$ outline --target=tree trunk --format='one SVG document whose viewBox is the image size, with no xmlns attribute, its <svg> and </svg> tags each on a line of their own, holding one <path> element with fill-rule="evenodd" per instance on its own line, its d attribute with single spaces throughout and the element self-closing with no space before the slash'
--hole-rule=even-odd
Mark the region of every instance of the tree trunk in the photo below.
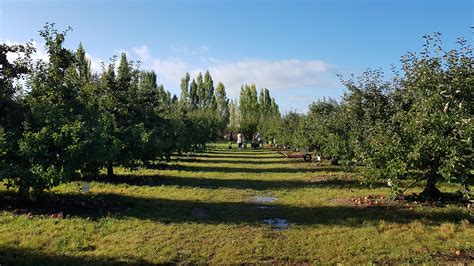
<svg viewBox="0 0 474 266">
<path fill-rule="evenodd" d="M 107 167 L 107 176 L 110 177 L 114 177 L 113 165 L 112 162 L 108 162 Z"/>
<path fill-rule="evenodd" d="M 28 200 L 30 195 L 29 194 L 29 189 L 31 188 L 24 186 L 19 186 L 18 191 L 18 195 L 21 200 Z"/>
<path fill-rule="evenodd" d="M 432 174 L 428 176 L 426 185 L 424 189 L 420 195 L 423 198 L 430 200 L 438 200 L 441 196 L 441 192 L 436 186 L 436 185 L 438 178 L 435 174 Z"/>
</svg>

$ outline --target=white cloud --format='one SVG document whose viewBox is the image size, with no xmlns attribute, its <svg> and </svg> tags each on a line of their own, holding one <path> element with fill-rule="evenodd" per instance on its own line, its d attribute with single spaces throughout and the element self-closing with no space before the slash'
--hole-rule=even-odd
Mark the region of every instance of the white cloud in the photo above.
<svg viewBox="0 0 474 266">
<path fill-rule="evenodd" d="M 198 72 L 210 71 L 215 82 L 223 82 L 227 88 L 227 92 L 230 97 L 235 97 L 239 95 L 240 88 L 242 84 L 250 84 L 255 83 L 258 88 L 267 88 L 280 91 L 300 88 L 319 87 L 323 86 L 329 88 L 338 86 L 337 80 L 333 66 L 321 60 L 301 60 L 297 59 L 277 60 L 259 60 L 245 59 L 234 61 L 227 61 L 218 59 L 208 56 L 201 56 L 194 64 L 179 58 L 171 57 L 164 59 L 156 58 L 152 56 L 148 47 L 145 45 L 132 48 L 133 52 L 142 63 L 142 69 L 151 69 L 157 72 L 160 83 L 163 83 L 167 89 L 178 94 L 179 82 L 186 72 L 190 73 L 192 77 L 196 76 Z M 206 46 L 201 46 L 199 49 L 205 53 L 210 49 Z M 174 50 L 179 52 L 188 51 L 187 49 L 174 47 Z"/>
<path fill-rule="evenodd" d="M 319 60 L 307 60 L 290 59 L 286 60 L 271 61 L 263 60 L 242 60 L 234 62 L 229 62 L 210 64 L 209 69 L 215 79 L 223 82 L 229 90 L 231 95 L 236 96 L 242 84 L 248 84 L 255 83 L 259 88 L 264 87 L 274 90 L 283 90 L 315 86 L 327 85 L 331 81 L 329 76 L 332 72 L 332 67 L 328 64 Z"/>
<path fill-rule="evenodd" d="M 158 82 L 162 84 L 173 93 L 179 94 L 180 81 L 186 72 L 190 73 L 193 79 L 200 72 L 210 71 L 215 82 L 221 82 L 225 84 L 228 96 L 233 98 L 238 97 L 241 85 L 255 83 L 258 88 L 267 88 L 272 91 L 272 95 L 278 98 L 285 105 L 283 109 L 290 110 L 298 105 L 298 111 L 304 111 L 313 98 L 320 94 L 330 95 L 335 91 L 339 91 L 341 86 L 335 74 L 337 69 L 333 66 L 321 60 L 301 60 L 297 59 L 275 60 L 242 59 L 234 61 L 230 61 L 212 57 L 209 53 L 209 48 L 203 45 L 194 50 L 184 47 L 174 47 L 175 53 L 178 57 L 170 57 L 164 58 L 154 57 L 146 44 L 138 47 L 134 47 L 129 51 L 121 49 L 114 50 L 114 54 L 126 53 L 129 58 L 141 61 L 141 69 L 148 70 L 154 70 L 158 76 Z M 43 44 L 32 42 L 37 51 L 32 57 L 34 61 L 43 60 L 48 61 L 48 56 Z M 92 72 L 101 73 L 103 60 L 86 52 L 86 56 L 91 62 Z M 17 55 L 9 54 L 8 59 L 13 61 Z M 6 44 L 17 44 L 19 43 L 6 40 Z M 193 55 L 194 51 L 199 51 Z"/>
<path fill-rule="evenodd" d="M 226 61 L 207 56 L 198 57 L 197 61 L 192 63 L 179 58 L 171 57 L 164 59 L 153 57 L 147 45 L 132 48 L 133 54 L 137 56 L 142 63 L 142 68 L 154 70 L 158 76 L 159 82 L 164 84 L 166 88 L 174 93 L 178 93 L 179 83 L 184 74 L 188 71 L 194 78 L 199 72 L 210 71 L 215 82 L 223 82 L 230 97 L 238 97 L 241 85 L 255 83 L 258 88 L 265 88 L 282 91 L 292 89 L 317 87 L 332 88 L 339 86 L 338 80 L 335 74 L 335 68 L 326 62 L 319 60 L 301 60 L 297 59 L 277 60 L 260 60 L 244 59 L 236 61 Z M 178 53 L 189 52 L 189 48 L 172 46 L 171 49 Z M 207 52 L 209 48 L 203 45 L 198 48 L 203 52 Z"/>
<path fill-rule="evenodd" d="M 43 44 L 38 44 L 36 41 L 32 40 L 31 42 L 32 46 L 36 49 L 36 51 L 31 57 L 34 63 L 40 60 L 47 62 L 49 61 L 49 58 Z M 18 58 L 18 54 L 14 53 L 8 53 L 7 56 L 8 61 L 12 62 Z M 8 45 L 14 45 L 25 44 L 23 43 L 16 42 L 14 41 L 6 40 L 4 43 Z"/>
<path fill-rule="evenodd" d="M 44 44 L 40 43 L 35 42 L 37 41 L 32 40 L 31 42 L 36 51 L 31 57 L 34 63 L 40 60 L 46 62 L 50 61 L 47 52 L 44 47 Z M 93 73 L 100 73 L 102 70 L 102 62 L 104 61 L 99 58 L 93 56 L 86 52 L 86 58 L 88 58 L 91 62 L 91 69 Z M 18 58 L 18 54 L 10 53 L 8 54 L 7 55 L 7 59 L 11 62 Z M 24 44 L 25 43 L 13 42 L 15 41 L 6 40 L 4 43 L 8 45 Z"/>
<path fill-rule="evenodd" d="M 128 51 L 127 51 L 123 49 L 114 49 L 113 51 L 113 55 L 117 56 L 120 61 L 120 57 L 122 53 L 125 53 L 128 58 L 129 56 L 129 55 Z"/>
<path fill-rule="evenodd" d="M 101 73 L 102 71 L 102 64 L 104 61 L 98 58 L 93 56 L 86 52 L 85 56 L 91 63 L 91 72 L 94 73 Z"/>
<path fill-rule="evenodd" d="M 170 90 L 178 88 L 181 80 L 185 73 L 190 71 L 190 65 L 186 62 L 178 58 L 174 58 L 162 59 L 152 57 L 147 46 L 143 45 L 144 46 L 136 47 L 132 48 L 132 50 L 137 56 L 140 61 L 141 61 L 143 69 L 149 69 L 154 70 L 157 74 L 159 78 L 159 82 L 164 84 L 167 89 Z"/>
<path fill-rule="evenodd" d="M 152 59 L 152 58 L 149 51 L 148 47 L 145 45 L 143 45 L 139 47 L 133 47 L 132 49 L 135 54 L 141 59 L 139 60 L 148 61 Z"/>
<path fill-rule="evenodd" d="M 224 82 L 229 97 L 238 97 L 241 84 L 256 84 L 258 88 L 267 88 L 275 92 L 283 92 L 290 90 L 306 88 L 305 93 L 310 87 L 315 89 L 322 88 L 326 89 L 337 88 L 341 85 L 335 75 L 335 68 L 326 62 L 319 60 L 301 60 L 297 59 L 273 60 L 242 59 L 235 61 L 228 61 L 204 55 L 209 51 L 209 47 L 202 45 L 197 49 L 202 52 L 194 57 L 189 57 L 186 61 L 178 57 L 159 58 L 152 55 L 147 45 L 131 48 L 131 53 L 126 50 L 120 49 L 113 50 L 117 54 L 124 52 L 129 56 L 141 61 L 141 69 L 153 70 L 157 73 L 159 82 L 173 93 L 179 93 L 180 80 L 187 71 L 194 78 L 200 72 L 210 71 L 215 82 Z M 92 72 L 101 73 L 103 60 L 86 52 L 86 56 L 91 62 Z M 43 46 L 33 41 L 33 45 L 38 50 L 33 56 L 33 61 L 49 59 Z M 187 48 L 175 48 L 176 51 L 192 51 Z M 304 99 L 291 99 L 295 105 Z M 15 60 L 15 55 L 8 55 L 8 60 Z M 14 44 L 17 42 L 6 41 L 7 44 Z"/>
</svg>

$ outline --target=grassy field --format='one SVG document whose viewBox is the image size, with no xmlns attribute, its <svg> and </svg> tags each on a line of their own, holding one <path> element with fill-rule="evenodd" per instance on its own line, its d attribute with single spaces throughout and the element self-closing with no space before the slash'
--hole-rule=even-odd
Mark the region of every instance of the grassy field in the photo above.
<svg viewBox="0 0 474 266">
<path fill-rule="evenodd" d="M 374 184 L 372 188 L 360 183 L 355 173 L 345 173 L 339 168 L 326 164 L 305 163 L 300 159 L 288 159 L 270 150 L 230 150 L 217 146 L 207 152 L 175 160 L 164 170 L 145 169 L 133 172 L 116 167 L 117 178 L 96 180 L 91 183 L 91 191 L 86 194 L 80 192 L 80 182 L 72 182 L 55 188 L 48 201 L 29 206 L 15 200 L 14 196 L 2 188 L 0 210 L 0 265 L 21 264 L 91 264 L 222 263 L 386 263 L 459 262 L 469 264 L 474 263 L 474 234 L 472 210 L 460 205 L 433 206 L 426 204 L 391 202 L 386 199 L 391 190 L 383 184 Z M 440 186 L 443 191 L 454 191 L 458 187 L 454 185 L 444 184 Z M 55 212 L 64 214 L 63 219 L 49 217 Z M 370 195 L 373 200 L 371 206 L 363 199 Z M 276 227 L 275 222 L 287 223 L 288 227 Z M 412 192 L 420 191 L 422 187 L 413 187 Z M 362 204 L 352 201 L 362 197 Z"/>
</svg>

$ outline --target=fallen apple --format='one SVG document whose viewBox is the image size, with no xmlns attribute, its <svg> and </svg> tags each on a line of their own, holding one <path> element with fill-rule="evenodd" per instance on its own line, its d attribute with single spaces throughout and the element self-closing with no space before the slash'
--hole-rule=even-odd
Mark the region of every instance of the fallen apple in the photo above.
<svg viewBox="0 0 474 266">
<path fill-rule="evenodd" d="M 460 256 L 461 255 L 461 251 L 459 250 L 455 250 L 454 254 L 457 256 Z"/>
</svg>

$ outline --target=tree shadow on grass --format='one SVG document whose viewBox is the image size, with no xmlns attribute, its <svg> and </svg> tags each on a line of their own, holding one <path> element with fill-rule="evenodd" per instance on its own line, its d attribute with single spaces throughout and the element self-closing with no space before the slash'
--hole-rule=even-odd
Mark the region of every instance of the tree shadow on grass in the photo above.
<svg viewBox="0 0 474 266">
<path fill-rule="evenodd" d="M 243 155 L 238 155 L 230 153 L 228 154 L 207 153 L 205 154 L 197 154 L 189 155 L 189 157 L 193 157 L 197 158 L 201 157 L 208 158 L 223 158 L 242 159 L 267 159 L 278 158 L 282 158 L 282 156 L 275 154 L 271 156 L 266 156 L 268 155 L 263 156 L 259 155 L 247 155 L 241 154 Z"/>
<path fill-rule="evenodd" d="M 267 168 L 249 168 L 233 167 L 213 166 L 191 165 L 176 165 L 175 170 L 195 172 L 209 172 L 232 173 L 306 173 L 329 172 L 341 172 L 342 170 L 340 167 L 334 166 L 308 167 L 306 168 L 296 167 L 289 167 L 281 168 L 283 167 Z"/>
<path fill-rule="evenodd" d="M 283 164 L 302 164 L 307 165 L 312 163 L 305 162 L 303 159 L 294 159 L 296 160 L 288 159 L 284 158 L 275 160 L 276 159 L 270 158 L 268 158 L 273 160 L 265 160 L 251 161 L 242 159 L 236 160 L 235 159 L 227 160 L 223 159 L 226 157 L 221 157 L 223 158 L 209 159 L 200 159 L 184 158 L 180 158 L 173 161 L 177 162 L 181 162 L 204 163 L 215 163 L 238 164 L 248 164 L 257 165 L 276 164 L 274 165 Z"/>
<path fill-rule="evenodd" d="M 61 194 L 56 197 L 44 199 L 50 211 L 62 211 L 75 217 L 90 217 L 94 219 L 109 216 L 119 219 L 127 219 L 132 218 L 167 223 L 187 223 L 192 222 L 210 224 L 242 224 L 260 226 L 264 226 L 263 219 L 276 218 L 286 219 L 290 225 L 340 225 L 354 227 L 362 226 L 367 223 L 377 223 L 382 221 L 405 224 L 414 221 L 419 221 L 424 224 L 431 225 L 437 225 L 447 222 L 459 222 L 464 219 L 474 223 L 473 218 L 468 211 L 439 208 L 412 210 L 398 206 L 375 206 L 363 208 L 345 205 L 305 207 L 278 204 L 278 201 L 269 205 L 276 208 L 263 210 L 259 209 L 250 199 L 246 202 L 216 202 L 189 200 L 182 200 L 146 197 L 111 194 L 96 194 L 92 200 L 90 195 L 76 194 Z M 95 208 L 88 205 L 92 201 L 101 202 L 103 206 L 114 207 L 114 209 L 103 209 L 99 212 L 104 215 L 91 216 L 91 212 L 83 208 Z M 41 214 L 46 210 L 36 210 L 32 204 L 31 210 L 21 210 Z M 86 202 L 86 206 L 82 206 L 81 202 Z M 10 199 L 8 204 L 14 204 Z"/>
<path fill-rule="evenodd" d="M 60 254 L 53 254 L 43 253 L 37 250 L 25 249 L 21 248 L 5 247 L 0 247 L 0 265 L 62 265 L 133 265 L 154 265 L 138 258 L 123 260 L 119 260 L 114 258 L 100 257 L 93 257 L 85 256 L 77 257 Z"/>
<path fill-rule="evenodd" d="M 136 186 L 177 186 L 210 189 L 228 188 L 233 189 L 271 190 L 278 189 L 318 188 L 343 189 L 360 189 L 369 188 L 370 186 L 359 181 L 355 179 L 346 179 L 338 178 L 324 179 L 312 181 L 296 180 L 278 180 L 272 179 L 268 180 L 256 179 L 221 179 L 215 178 L 193 177 L 172 176 L 162 175 L 118 175 L 111 178 L 103 175 L 93 180 L 101 183 L 120 184 L 126 184 Z M 372 188 L 386 187 L 386 183 L 378 182 L 371 185 Z"/>
<path fill-rule="evenodd" d="M 276 152 L 274 151 L 265 150 L 261 149 L 248 149 L 244 150 L 230 149 L 217 149 L 213 150 L 209 150 L 204 153 L 219 154 L 233 154 L 250 155 L 257 154 L 255 155 L 270 154 L 276 154 Z"/>
</svg>

